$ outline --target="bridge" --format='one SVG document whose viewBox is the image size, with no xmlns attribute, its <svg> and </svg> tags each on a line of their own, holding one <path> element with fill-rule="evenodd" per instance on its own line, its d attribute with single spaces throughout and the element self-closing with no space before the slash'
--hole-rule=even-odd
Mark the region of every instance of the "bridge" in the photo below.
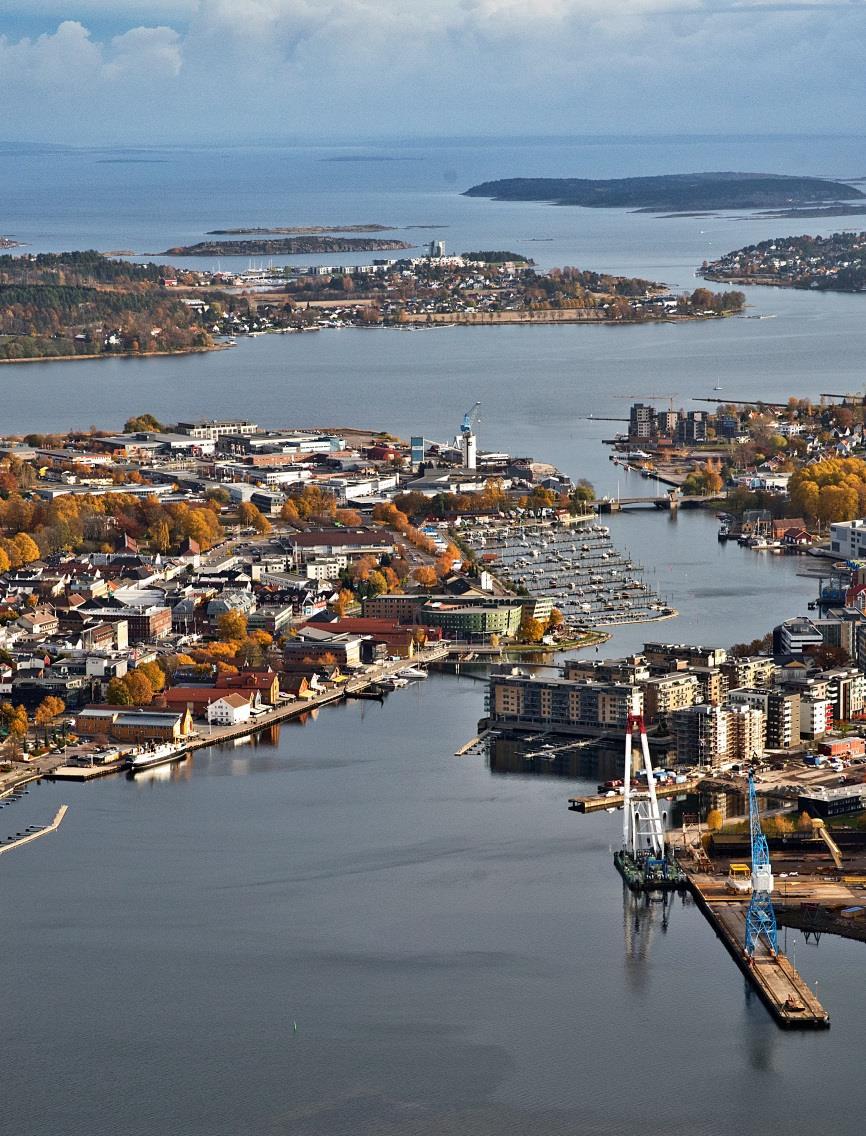
<svg viewBox="0 0 866 1136">
<path fill-rule="evenodd" d="M 648 505 L 660 510 L 676 511 L 681 503 L 681 491 L 675 487 L 661 495 L 640 497 L 606 497 L 594 500 L 589 504 L 600 513 L 612 513 L 621 511 L 627 508 L 639 507 Z"/>
</svg>

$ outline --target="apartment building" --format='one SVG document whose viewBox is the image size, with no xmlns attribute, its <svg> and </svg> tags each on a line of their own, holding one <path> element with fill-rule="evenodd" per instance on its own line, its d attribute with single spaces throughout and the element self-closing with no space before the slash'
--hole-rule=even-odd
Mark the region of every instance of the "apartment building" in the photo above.
<svg viewBox="0 0 866 1136">
<path fill-rule="evenodd" d="M 721 706 L 698 705 L 674 712 L 670 719 L 671 733 L 675 741 L 677 764 L 711 766 L 727 761 L 747 761 L 760 756 L 764 748 L 764 718 L 762 712 L 745 704 Z"/>
<path fill-rule="evenodd" d="M 699 699 L 699 683 L 697 677 L 690 673 L 675 673 L 651 678 L 640 684 L 644 697 L 645 717 L 647 722 L 651 724 L 667 721 L 670 714 L 675 711 L 693 706 Z"/>
<path fill-rule="evenodd" d="M 788 749 L 800 744 L 800 693 L 776 689 L 742 688 L 728 692 L 730 704 L 743 704 L 763 712 L 765 723 L 764 738 L 766 749 Z"/>
<path fill-rule="evenodd" d="M 651 670 L 665 672 L 675 669 L 684 669 L 691 666 L 720 667 L 725 663 L 728 657 L 727 651 L 723 648 L 686 644 L 656 643 L 644 643 L 644 653 Z"/>
<path fill-rule="evenodd" d="M 576 683 L 562 678 L 538 678 L 520 673 L 492 674 L 488 686 L 487 707 L 491 722 L 520 728 L 549 729 L 561 732 L 590 733 L 625 729 L 628 714 L 633 705 L 642 713 L 643 699 L 640 690 L 626 684 L 591 682 Z"/>
<path fill-rule="evenodd" d="M 741 688 L 761 688 L 773 685 L 776 668 L 775 660 L 769 656 L 745 656 L 741 657 L 731 656 L 720 665 L 723 674 L 727 680 L 729 690 Z"/>
<path fill-rule="evenodd" d="M 567 660 L 563 668 L 564 677 L 571 681 L 597 681 L 635 684 L 648 680 L 650 676 L 650 670 L 646 658 L 641 655 L 635 655 L 619 659 L 597 660 L 578 658 Z"/>
</svg>

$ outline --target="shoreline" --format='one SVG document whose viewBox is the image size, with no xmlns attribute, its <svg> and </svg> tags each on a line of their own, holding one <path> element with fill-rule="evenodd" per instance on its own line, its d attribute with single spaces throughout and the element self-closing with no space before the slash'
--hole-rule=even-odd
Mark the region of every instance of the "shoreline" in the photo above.
<svg viewBox="0 0 866 1136">
<path fill-rule="evenodd" d="M 438 313 L 405 319 L 398 323 L 388 324 L 360 324 L 337 328 L 314 326 L 309 329 L 318 331 L 339 330 L 426 330 L 438 327 L 469 326 L 552 325 L 562 323 L 575 323 L 616 327 L 705 322 L 741 316 L 741 312 L 720 313 L 706 316 L 700 315 L 668 316 L 615 320 L 593 315 L 583 315 L 571 310 L 551 309 L 543 312 L 466 313 Z M 0 365 L 84 361 L 98 361 L 106 359 L 134 359 L 141 360 L 211 353 L 230 349 L 233 344 L 220 343 L 207 346 L 141 353 L 109 352 L 90 354 L 35 356 L 8 359 L 0 357 Z M 302 332 L 308 329 L 300 328 L 272 328 L 263 333 L 269 335 Z"/>
<path fill-rule="evenodd" d="M 117 352 L 107 353 L 55 356 L 37 356 L 13 359 L 0 359 L 0 365 L 12 365 L 22 363 L 41 363 L 81 361 L 98 361 L 106 359 L 137 359 L 162 358 L 195 354 L 201 354 L 230 349 L 228 344 L 216 344 L 209 346 L 188 348 L 169 351 L 138 353 L 121 353 Z"/>
</svg>

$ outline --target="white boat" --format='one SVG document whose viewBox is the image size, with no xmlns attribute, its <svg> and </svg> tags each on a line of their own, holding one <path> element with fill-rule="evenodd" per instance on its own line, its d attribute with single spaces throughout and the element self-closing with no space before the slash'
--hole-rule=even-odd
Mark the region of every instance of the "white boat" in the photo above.
<svg viewBox="0 0 866 1136">
<path fill-rule="evenodd" d="M 172 743 L 163 743 L 150 748 L 141 750 L 129 756 L 129 772 L 134 774 L 142 770 L 148 769 L 171 762 L 180 760 L 186 751 L 183 745 Z"/>
<path fill-rule="evenodd" d="M 401 677 L 414 680 L 427 678 L 427 672 L 419 668 L 410 667 L 400 671 L 399 673 Z"/>
<path fill-rule="evenodd" d="M 391 676 L 381 680 L 378 685 L 384 689 L 389 690 L 395 690 L 409 685 L 409 679 L 398 676 Z"/>
</svg>

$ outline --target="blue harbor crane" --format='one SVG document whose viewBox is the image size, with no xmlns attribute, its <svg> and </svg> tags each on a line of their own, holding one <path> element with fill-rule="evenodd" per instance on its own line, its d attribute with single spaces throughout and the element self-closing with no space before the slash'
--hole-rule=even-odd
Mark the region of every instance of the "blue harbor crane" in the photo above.
<svg viewBox="0 0 866 1136">
<path fill-rule="evenodd" d="M 776 916 L 771 897 L 774 885 L 767 840 L 762 831 L 753 774 L 750 770 L 748 780 L 752 870 L 752 893 L 746 917 L 745 938 L 745 954 L 752 958 L 762 936 L 773 957 L 777 956 L 778 948 Z"/>
</svg>

